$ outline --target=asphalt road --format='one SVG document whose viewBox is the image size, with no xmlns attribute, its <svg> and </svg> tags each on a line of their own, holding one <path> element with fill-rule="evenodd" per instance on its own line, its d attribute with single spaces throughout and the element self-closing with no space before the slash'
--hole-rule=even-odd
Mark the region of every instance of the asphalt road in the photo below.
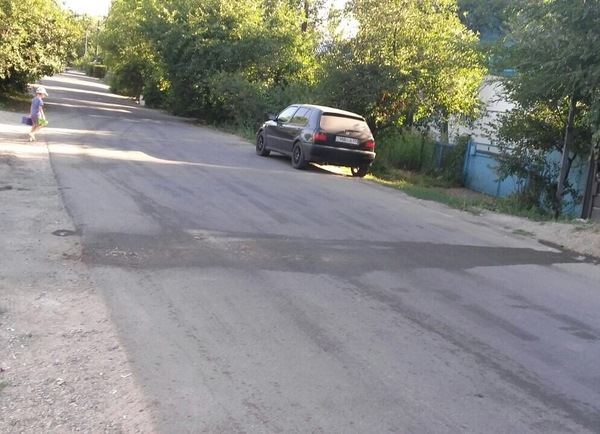
<svg viewBox="0 0 600 434">
<path fill-rule="evenodd" d="M 44 81 L 50 94 L 45 108 L 53 128 L 45 133 L 63 200 L 82 238 L 84 257 L 105 297 L 146 393 L 153 399 L 162 433 L 599 433 L 600 425 L 600 266 L 475 222 L 459 212 L 411 199 L 396 191 L 362 180 L 312 167 L 307 171 L 293 170 L 287 158 L 255 156 L 253 145 L 240 139 L 141 107 L 108 93 L 98 82 L 74 72 Z"/>
</svg>

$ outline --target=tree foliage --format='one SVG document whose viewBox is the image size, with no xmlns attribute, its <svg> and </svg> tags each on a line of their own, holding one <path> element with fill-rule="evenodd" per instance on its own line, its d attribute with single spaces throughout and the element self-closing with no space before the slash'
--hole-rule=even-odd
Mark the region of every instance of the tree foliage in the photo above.
<svg viewBox="0 0 600 434">
<path fill-rule="evenodd" d="M 312 5 L 290 1 L 265 0 L 264 2 L 252 0 L 208 0 L 201 2 L 193 0 L 115 0 L 109 14 L 106 25 L 108 31 L 102 43 L 107 63 L 117 78 L 123 75 L 132 76 L 144 87 L 144 94 L 156 95 L 159 103 L 176 114 L 200 118 L 210 121 L 227 121 L 237 123 L 255 122 L 262 118 L 270 100 L 281 104 L 282 89 L 299 89 L 298 83 L 308 87 L 314 82 L 316 63 L 314 56 L 317 34 Z M 242 113 L 241 108 L 250 110 Z"/>
<path fill-rule="evenodd" d="M 549 156 L 562 152 L 562 143 L 567 113 L 557 107 L 551 107 L 541 104 L 526 110 L 519 106 L 513 110 L 500 116 L 497 134 L 501 149 L 497 169 L 501 179 L 513 176 L 523 184 L 517 195 L 523 206 L 527 208 L 538 208 L 543 211 L 555 212 L 564 205 L 557 202 L 557 185 L 561 169 L 560 163 Z M 588 146 L 591 138 L 589 130 L 582 125 L 582 118 L 578 117 L 575 123 L 573 143 L 579 146 Z M 564 193 L 570 197 L 573 202 L 579 200 L 579 191 L 566 179 L 563 185 Z M 569 169 L 579 154 L 573 151 L 566 162 Z"/>
<path fill-rule="evenodd" d="M 507 29 L 506 25 L 508 18 L 508 7 L 514 0 L 458 0 L 459 14 L 461 21 L 468 29 L 478 33 L 483 40 L 490 41 L 505 35 Z"/>
<path fill-rule="evenodd" d="M 568 174 L 572 163 L 577 156 L 587 157 L 590 153 L 592 144 L 598 141 L 600 122 L 598 96 L 600 92 L 600 53 L 596 50 L 595 43 L 600 37 L 600 3 L 583 0 L 527 0 L 512 4 L 509 31 L 504 44 L 497 56 L 504 68 L 514 68 L 516 74 L 505 78 L 503 82 L 508 98 L 516 103 L 516 109 L 501 118 L 500 133 L 507 150 L 504 155 L 504 160 L 513 162 L 504 167 L 504 176 L 525 171 L 527 162 L 520 155 L 544 154 L 556 151 L 563 153 L 563 160 L 550 176 L 544 177 L 547 188 L 543 195 L 546 199 L 553 190 L 556 194 L 555 199 L 550 201 L 555 216 L 561 215 L 562 201 L 571 188 L 568 182 Z M 540 171 L 546 173 L 553 172 L 544 167 Z"/>
<path fill-rule="evenodd" d="M 161 100 L 160 96 L 153 102 L 153 91 L 155 87 L 160 88 L 163 69 L 152 45 L 145 33 L 148 25 L 147 11 L 151 2 L 144 0 L 113 0 L 109 13 L 103 23 L 99 42 L 102 49 L 102 59 L 111 72 L 109 82 L 113 91 L 124 95 L 139 97 L 147 86 L 151 97 L 145 96 L 150 103 L 155 102 L 160 105 Z"/>
<path fill-rule="evenodd" d="M 82 30 L 73 14 L 63 11 L 54 0 L 0 0 L 0 89 L 23 90 L 27 84 L 47 75 L 52 75 L 64 69 L 76 56 L 76 47 L 81 38 Z"/>
<path fill-rule="evenodd" d="M 478 107 L 477 90 L 485 72 L 479 52 L 475 48 L 477 37 L 459 22 L 455 0 L 351 0 L 347 6 L 347 11 L 356 21 L 358 26 L 356 35 L 351 39 L 339 42 L 328 55 L 323 80 L 324 88 L 330 90 L 327 99 L 330 103 L 361 112 L 368 116 L 373 127 L 379 129 L 394 126 L 418 126 L 441 125 L 454 115 L 474 116 Z"/>
<path fill-rule="evenodd" d="M 143 85 L 145 94 L 157 94 L 162 105 L 177 114 L 215 121 L 242 123 L 254 122 L 294 101 L 328 103 L 365 114 L 374 126 L 429 124 L 434 121 L 442 122 L 454 114 L 472 115 L 477 105 L 476 90 L 483 73 L 478 55 L 472 47 L 477 38 L 458 21 L 456 0 L 392 0 L 386 1 L 354 0 L 347 11 L 359 21 L 359 31 L 355 38 L 348 40 L 328 35 L 322 0 L 167 0 L 115 0 L 106 23 L 107 32 L 102 44 L 106 62 L 113 73 L 113 79 Z"/>
</svg>

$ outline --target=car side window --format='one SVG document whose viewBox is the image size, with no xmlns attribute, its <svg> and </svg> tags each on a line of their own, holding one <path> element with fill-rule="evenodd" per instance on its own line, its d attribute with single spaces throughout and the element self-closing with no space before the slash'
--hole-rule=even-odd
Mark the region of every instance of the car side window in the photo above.
<svg viewBox="0 0 600 434">
<path fill-rule="evenodd" d="M 289 123 L 294 125 L 301 126 L 305 126 L 308 124 L 310 108 L 300 108 L 294 115 L 291 119 Z"/>
<path fill-rule="evenodd" d="M 280 113 L 277 117 L 277 121 L 283 123 L 288 123 L 298 108 L 297 106 L 290 106 Z"/>
</svg>

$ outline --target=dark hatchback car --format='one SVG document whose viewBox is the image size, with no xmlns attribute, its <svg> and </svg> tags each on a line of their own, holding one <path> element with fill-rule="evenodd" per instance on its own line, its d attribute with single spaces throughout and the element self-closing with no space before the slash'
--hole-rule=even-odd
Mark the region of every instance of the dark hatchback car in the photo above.
<svg viewBox="0 0 600 434">
<path fill-rule="evenodd" d="M 271 114 L 268 121 L 262 124 L 256 135 L 256 153 L 261 156 L 268 156 L 271 151 L 286 155 L 291 157 L 292 166 L 297 169 L 305 169 L 310 162 L 349 167 L 353 176 L 363 177 L 367 174 L 376 154 L 374 153 L 375 144 L 373 136 L 364 118 L 358 114 L 334 108 L 322 106 L 301 104 L 295 104 L 288 107 L 276 116 Z"/>
</svg>

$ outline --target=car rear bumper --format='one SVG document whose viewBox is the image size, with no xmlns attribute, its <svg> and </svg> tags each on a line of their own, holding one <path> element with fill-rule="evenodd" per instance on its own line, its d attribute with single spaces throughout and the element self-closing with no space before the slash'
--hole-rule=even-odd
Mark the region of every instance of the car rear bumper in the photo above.
<svg viewBox="0 0 600 434">
<path fill-rule="evenodd" d="M 341 148 L 307 143 L 303 145 L 307 161 L 318 163 L 352 167 L 360 165 L 372 163 L 375 158 L 376 152 L 354 149 Z"/>
</svg>

